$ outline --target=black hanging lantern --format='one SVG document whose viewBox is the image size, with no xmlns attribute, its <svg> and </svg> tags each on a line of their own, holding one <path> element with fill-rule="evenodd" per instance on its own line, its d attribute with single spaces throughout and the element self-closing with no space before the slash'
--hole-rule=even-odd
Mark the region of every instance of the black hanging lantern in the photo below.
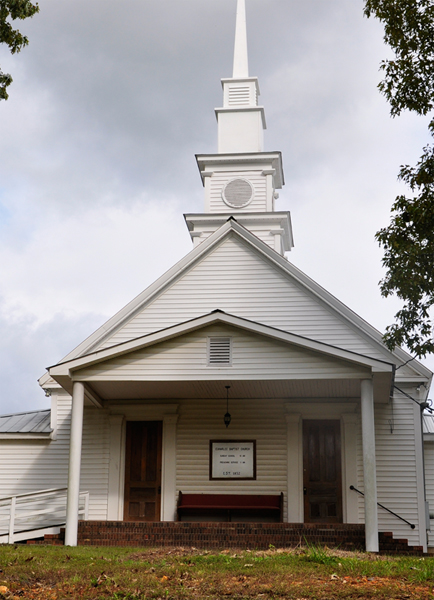
<svg viewBox="0 0 434 600">
<path fill-rule="evenodd" d="M 231 416 L 229 412 L 228 405 L 228 397 L 230 386 L 225 386 L 227 394 L 227 411 L 225 415 L 224 416 L 224 422 L 226 426 L 226 428 L 228 427 L 231 421 Z"/>
</svg>

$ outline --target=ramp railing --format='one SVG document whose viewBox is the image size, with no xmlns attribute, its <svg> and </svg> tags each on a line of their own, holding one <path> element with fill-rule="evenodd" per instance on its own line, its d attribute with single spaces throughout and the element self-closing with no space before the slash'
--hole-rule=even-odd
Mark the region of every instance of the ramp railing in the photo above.
<svg viewBox="0 0 434 600">
<path fill-rule="evenodd" d="M 29 531 L 29 537 L 33 537 L 30 533 L 50 528 L 64 526 L 66 521 L 66 504 L 67 488 L 54 488 L 0 498 L 0 538 L 11 544 L 19 538 L 25 540 L 25 533 Z M 79 505 L 79 518 L 87 520 L 89 505 L 89 492 L 80 492 Z"/>
</svg>

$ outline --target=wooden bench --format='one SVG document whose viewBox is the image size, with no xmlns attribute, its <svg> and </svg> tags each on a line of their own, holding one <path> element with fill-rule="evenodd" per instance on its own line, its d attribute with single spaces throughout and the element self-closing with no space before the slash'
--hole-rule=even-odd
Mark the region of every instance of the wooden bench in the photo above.
<svg viewBox="0 0 434 600">
<path fill-rule="evenodd" d="M 252 517 L 253 516 L 259 517 L 264 516 L 271 517 L 278 522 L 283 522 L 283 492 L 279 495 L 259 495 L 237 494 L 182 493 L 180 490 L 177 505 L 177 520 L 181 521 L 183 516 L 221 517 L 221 520 L 231 522 L 233 518 L 242 517 L 244 521 L 246 516 Z"/>
</svg>

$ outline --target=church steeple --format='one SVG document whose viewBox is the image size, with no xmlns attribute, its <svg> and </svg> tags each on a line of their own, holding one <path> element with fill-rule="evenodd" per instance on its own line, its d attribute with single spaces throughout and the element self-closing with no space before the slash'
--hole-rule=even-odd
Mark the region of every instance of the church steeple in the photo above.
<svg viewBox="0 0 434 600">
<path fill-rule="evenodd" d="M 294 246 L 289 212 L 276 212 L 274 206 L 277 192 L 284 184 L 281 152 L 264 152 L 264 131 L 266 127 L 264 108 L 258 105 L 259 87 L 257 77 L 249 77 L 245 0 L 237 0 L 237 6 L 233 74 L 231 78 L 222 79 L 223 95 L 223 107 L 215 109 L 218 126 L 218 154 L 196 156 L 205 190 L 205 213 L 185 215 L 193 242 L 197 245 L 222 225 L 231 216 L 282 255 Z"/>
</svg>

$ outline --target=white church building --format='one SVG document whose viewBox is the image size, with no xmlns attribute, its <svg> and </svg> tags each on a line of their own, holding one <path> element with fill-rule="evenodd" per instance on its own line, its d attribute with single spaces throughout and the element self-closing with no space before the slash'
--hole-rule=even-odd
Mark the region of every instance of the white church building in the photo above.
<svg viewBox="0 0 434 600">
<path fill-rule="evenodd" d="M 427 443 L 424 457 L 422 410 L 433 377 L 430 371 L 398 347 L 393 353 L 384 346 L 381 334 L 293 265 L 286 257 L 293 245 L 290 212 L 274 210 L 277 192 L 284 184 L 281 153 L 264 150 L 265 109 L 259 104 L 259 80 L 249 75 L 244 0 L 238 0 L 233 77 L 223 79 L 223 106 L 217 109 L 218 152 L 196 157 L 204 192 L 204 213 L 184 215 L 193 245 L 191 252 L 46 373 L 39 382 L 51 400 L 51 410 L 0 417 L 0 542 L 25 539 L 18 526 L 20 503 L 36 498 L 43 519 L 67 496 L 65 544 L 77 545 L 78 520 L 117 522 L 160 522 L 235 519 L 290 523 L 351 524 L 365 525 L 366 550 L 376 552 L 379 548 L 379 532 L 391 532 L 396 539 L 408 539 L 408 545 L 428 549 L 429 498 L 434 497 L 434 430 L 426 429 Z M 263 503 L 277 497 L 282 504 L 265 510 Z M 51 489 L 45 501 L 33 493 Z M 426 483 L 424 463 L 433 467 Z"/>
</svg>

